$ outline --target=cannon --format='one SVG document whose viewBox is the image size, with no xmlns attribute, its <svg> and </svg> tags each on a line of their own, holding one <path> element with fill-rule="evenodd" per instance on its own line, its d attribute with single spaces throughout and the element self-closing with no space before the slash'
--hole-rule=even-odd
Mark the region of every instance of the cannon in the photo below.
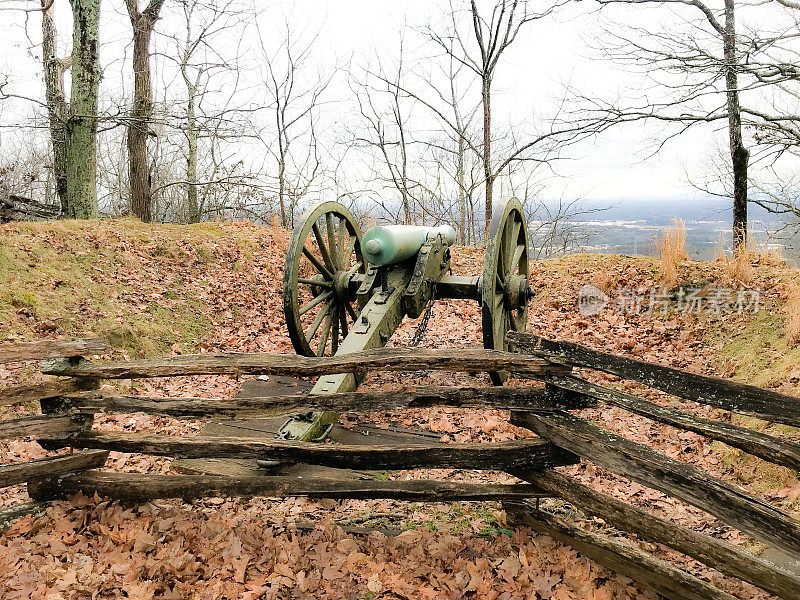
<svg viewBox="0 0 800 600">
<path fill-rule="evenodd" d="M 358 224 L 349 210 L 338 202 L 326 201 L 316 204 L 304 213 L 293 233 L 287 252 L 283 283 L 284 314 L 290 338 L 297 353 L 308 356 L 330 356 L 384 346 L 405 316 L 418 318 L 435 298 L 470 299 L 481 304 L 483 342 L 486 349 L 506 350 L 505 333 L 509 330 L 525 331 L 530 298 L 527 226 L 522 205 L 515 197 L 501 200 L 494 211 L 488 234 L 483 270 L 481 276 L 462 276 L 450 274 L 450 247 L 455 241 L 455 231 L 448 225 L 433 227 L 397 225 L 373 227 L 362 236 Z M 314 440 L 323 439 L 339 415 L 334 413 L 312 412 L 289 419 L 277 434 L 285 439 Z M 355 374 L 322 376 L 311 389 L 311 394 L 329 394 L 356 390 L 360 381 Z M 494 385 L 501 385 L 508 374 L 500 372 L 490 374 Z"/>
<path fill-rule="evenodd" d="M 448 225 L 436 227 L 425 227 L 396 225 L 394 226 L 379 226 L 368 230 L 362 239 L 362 243 L 366 260 L 372 265 L 379 267 L 399 263 L 417 254 L 429 237 L 440 235 L 448 247 L 454 243 L 456 235 L 454 229 Z"/>
</svg>

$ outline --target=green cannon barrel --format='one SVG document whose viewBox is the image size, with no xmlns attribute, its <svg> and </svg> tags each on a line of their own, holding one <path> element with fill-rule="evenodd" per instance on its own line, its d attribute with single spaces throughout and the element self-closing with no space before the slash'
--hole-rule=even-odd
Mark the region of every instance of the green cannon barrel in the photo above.
<svg viewBox="0 0 800 600">
<path fill-rule="evenodd" d="M 382 266 L 401 262 L 415 255 L 428 238 L 433 235 L 441 235 L 446 244 L 451 246 L 455 241 L 455 231 L 450 225 L 443 225 L 434 227 L 399 225 L 392 225 L 388 226 L 377 226 L 367 231 L 362 238 L 362 249 L 364 256 L 369 263 L 376 266 Z"/>
</svg>

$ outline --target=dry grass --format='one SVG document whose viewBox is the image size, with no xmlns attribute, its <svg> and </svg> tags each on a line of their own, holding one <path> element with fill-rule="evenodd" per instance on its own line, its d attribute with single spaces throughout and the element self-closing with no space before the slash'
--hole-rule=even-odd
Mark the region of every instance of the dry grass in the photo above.
<svg viewBox="0 0 800 600">
<path fill-rule="evenodd" d="M 722 269 L 721 278 L 723 284 L 729 287 L 747 287 L 753 283 L 756 273 L 756 266 L 779 268 L 786 267 L 786 260 L 779 249 L 769 247 L 755 242 L 752 237 L 748 237 L 744 246 L 736 250 L 729 257 L 724 248 L 724 239 L 716 246 L 715 261 L 720 264 Z"/>
<path fill-rule="evenodd" d="M 731 287 L 748 286 L 752 283 L 755 272 L 753 263 L 757 256 L 757 252 L 748 241 L 744 246 L 734 251 L 732 256 L 724 258 L 722 262 L 723 272 L 723 279 L 726 284 Z"/>
<path fill-rule="evenodd" d="M 591 284 L 608 294 L 610 294 L 614 288 L 617 282 L 616 273 L 607 269 L 601 269 L 593 274 L 590 279 Z"/>
<path fill-rule="evenodd" d="M 787 341 L 790 345 L 795 345 L 800 344 L 800 284 L 795 283 L 791 285 L 788 291 L 788 296 L 786 306 L 785 333 Z"/>
<path fill-rule="evenodd" d="M 758 257 L 758 261 L 761 266 L 773 267 L 778 268 L 783 268 L 787 266 L 786 260 L 781 250 L 777 248 L 769 248 L 762 251 Z"/>
<path fill-rule="evenodd" d="M 662 281 L 665 286 L 669 288 L 674 287 L 678 281 L 678 270 L 680 263 L 688 258 L 685 250 L 686 232 L 685 222 L 681 219 L 673 219 L 673 225 L 668 227 L 658 245 L 660 257 L 660 272 Z"/>
<path fill-rule="evenodd" d="M 722 266 L 722 283 L 730 287 L 745 287 L 751 285 L 755 276 L 754 264 L 762 264 L 766 266 L 776 266 L 784 261 L 780 254 L 757 245 L 749 236 L 744 246 L 737 249 L 729 256 L 721 245 L 717 247 L 715 260 Z"/>
</svg>

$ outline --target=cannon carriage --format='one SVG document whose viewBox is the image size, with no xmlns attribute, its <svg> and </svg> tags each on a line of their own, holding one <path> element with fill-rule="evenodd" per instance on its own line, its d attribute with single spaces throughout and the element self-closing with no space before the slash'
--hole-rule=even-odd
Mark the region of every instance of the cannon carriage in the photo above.
<svg viewBox="0 0 800 600">
<path fill-rule="evenodd" d="M 362 236 L 354 216 L 341 203 L 328 201 L 317 204 L 304 213 L 294 231 L 287 254 L 283 282 L 284 312 L 290 338 L 297 353 L 306 356 L 327 356 L 340 355 L 384 346 L 405 317 L 419 318 L 435 299 L 470 299 L 481 304 L 484 348 L 506 350 L 505 333 L 510 330 L 524 331 L 527 323 L 527 306 L 532 294 L 528 279 L 529 272 L 527 228 L 522 204 L 514 197 L 502 200 L 495 210 L 488 235 L 483 271 L 480 276 L 452 275 L 450 248 L 455 242 L 455 231 L 448 225 L 434 227 L 395 225 L 373 227 Z M 278 434 L 285 439 L 320 440 L 339 415 L 333 413 L 307 413 L 288 420 Z M 322 376 L 311 390 L 311 394 L 328 394 L 353 391 L 359 386 L 357 376 L 352 374 Z M 490 373 L 493 382 L 501 386 L 507 375 L 503 371 Z"/>
</svg>

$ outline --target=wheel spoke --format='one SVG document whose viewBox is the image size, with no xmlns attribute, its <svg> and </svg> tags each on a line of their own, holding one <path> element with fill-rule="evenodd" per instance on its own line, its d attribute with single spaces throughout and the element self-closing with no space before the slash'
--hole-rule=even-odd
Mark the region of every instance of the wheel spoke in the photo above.
<svg viewBox="0 0 800 600">
<path fill-rule="evenodd" d="M 519 234 L 522 226 L 522 222 L 515 219 L 512 228 L 512 240 L 514 244 L 518 243 L 519 238 Z"/>
<path fill-rule="evenodd" d="M 321 254 L 326 266 L 332 272 L 336 272 L 336 267 L 331 258 L 328 248 L 325 243 L 324 239 L 317 223 L 312 224 L 312 230 L 315 236 Z"/>
<path fill-rule="evenodd" d="M 344 305 L 339 307 L 339 312 L 341 323 L 341 327 L 343 339 L 347 337 L 349 330 L 347 322 L 345 306 L 350 306 L 346 301 Z"/>
<path fill-rule="evenodd" d="M 340 270 L 336 233 L 334 226 L 334 218 L 333 220 L 334 213 L 328 213 L 325 214 L 326 220 L 326 226 L 330 255 L 334 269 Z"/>
<path fill-rule="evenodd" d="M 321 274 L 328 280 L 333 280 L 333 274 L 329 271 L 327 267 L 322 264 L 317 257 L 313 255 L 307 247 L 303 246 L 302 252 L 317 270 Z"/>
<path fill-rule="evenodd" d="M 333 284 L 329 281 L 322 280 L 318 280 L 303 278 L 298 278 L 298 283 L 307 284 L 307 285 L 323 287 L 324 288 L 332 288 Z"/>
<path fill-rule="evenodd" d="M 349 260 L 348 260 L 351 248 L 349 250 L 350 235 L 347 226 L 347 222 L 344 217 L 340 217 L 337 239 L 337 247 L 340 251 L 341 263 L 342 268 L 345 268 L 349 266 Z"/>
<path fill-rule="evenodd" d="M 357 316 L 350 302 L 345 302 L 344 305 L 347 312 L 350 315 L 354 322 L 357 320 Z"/>
<path fill-rule="evenodd" d="M 350 258 L 352 254 L 355 247 L 356 240 L 356 236 L 351 236 L 348 241 L 345 247 L 343 255 L 343 264 L 345 267 L 349 266 Z"/>
<path fill-rule="evenodd" d="M 316 352 L 316 356 L 322 356 L 324 353 L 327 345 L 327 341 L 330 334 L 332 324 L 330 306 L 327 312 L 326 311 L 325 323 L 323 327 L 323 332 L 318 346 Z"/>
<path fill-rule="evenodd" d="M 503 223 L 502 229 L 499 233 L 499 239 L 497 240 L 498 248 L 497 255 L 498 271 L 505 273 L 505 266 L 508 252 L 507 243 L 507 239 L 508 221 Z"/>
<path fill-rule="evenodd" d="M 504 269 L 506 274 L 510 274 L 514 271 L 512 270 L 513 260 L 513 250 L 518 246 L 517 242 L 521 225 L 518 221 L 514 220 L 509 223 L 510 232 L 507 231 L 508 234 L 504 241 L 505 251 L 505 257 Z"/>
<path fill-rule="evenodd" d="M 525 245 L 517 245 L 516 249 L 512 258 L 509 270 L 509 274 L 514 274 L 519 264 L 525 249 Z"/>
<path fill-rule="evenodd" d="M 516 318 L 514 314 L 513 310 L 508 312 L 508 322 L 511 330 L 517 331 L 517 325 Z"/>
<path fill-rule="evenodd" d="M 300 308 L 297 315 L 301 316 L 319 304 L 326 301 L 332 294 L 332 292 L 328 291 L 314 298 Z"/>
<path fill-rule="evenodd" d="M 499 343 L 503 338 L 505 334 L 506 330 L 506 318 L 507 320 L 506 312 L 501 308 L 497 308 L 497 312 L 495 313 L 497 321 L 496 320 L 497 326 L 496 338 L 494 341 L 494 345 L 496 349 Z"/>
<path fill-rule="evenodd" d="M 326 303 L 323 309 L 319 313 L 311 325 L 311 326 L 305 335 L 307 342 L 310 343 L 326 316 L 330 310 L 330 305 Z"/>
<path fill-rule="evenodd" d="M 334 306 L 331 311 L 332 312 L 333 326 L 333 333 L 331 339 L 331 354 L 335 355 L 338 350 L 339 342 L 339 317 L 337 308 Z"/>
</svg>

